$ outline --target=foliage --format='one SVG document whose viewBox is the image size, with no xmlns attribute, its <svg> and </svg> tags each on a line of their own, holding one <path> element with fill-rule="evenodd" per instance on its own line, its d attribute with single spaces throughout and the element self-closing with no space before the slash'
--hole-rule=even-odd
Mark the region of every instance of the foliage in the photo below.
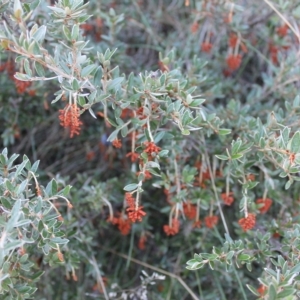
<svg viewBox="0 0 300 300">
<path fill-rule="evenodd" d="M 82 0 L 39 1 L 1 0 L 0 4 L 1 78 L 1 134 L 3 146 L 16 153 L 26 153 L 21 162 L 13 165 L 18 156 L 14 154 L 8 159 L 6 148 L 1 155 L 1 293 L 8 299 L 37 297 L 41 299 L 85 299 L 101 297 L 105 299 L 172 299 L 255 299 L 296 299 L 299 285 L 299 218 L 296 211 L 299 205 L 300 137 L 299 124 L 300 102 L 298 81 L 299 61 L 298 57 L 300 5 L 284 1 L 224 1 L 131 1 L 92 1 L 88 3 Z M 31 165 L 26 155 L 40 161 L 43 170 L 37 175 L 37 163 Z M 70 189 L 65 182 L 73 184 L 71 192 L 72 206 L 66 197 Z M 167 277 L 153 289 L 150 284 L 163 279 L 158 273 Z M 69 282 L 62 281 L 63 275 L 74 280 Z M 144 268 L 156 272 L 149 277 Z M 145 275 L 138 284 L 141 271 Z M 48 265 L 60 267 L 53 271 Z M 50 178 L 44 189 L 42 184 Z"/>
</svg>

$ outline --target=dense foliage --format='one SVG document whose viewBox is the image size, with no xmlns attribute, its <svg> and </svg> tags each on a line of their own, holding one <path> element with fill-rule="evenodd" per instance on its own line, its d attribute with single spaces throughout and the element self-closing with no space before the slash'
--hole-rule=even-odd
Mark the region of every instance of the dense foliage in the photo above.
<svg viewBox="0 0 300 300">
<path fill-rule="evenodd" d="M 0 157 L 0 299 L 297 299 L 300 295 L 299 182 L 300 178 L 299 83 L 300 5 L 292 1 L 271 0 L 255 1 L 210 1 L 202 0 L 154 1 L 72 0 L 44 1 L 0 0 L 1 89 L 0 96 L 2 153 Z"/>
</svg>

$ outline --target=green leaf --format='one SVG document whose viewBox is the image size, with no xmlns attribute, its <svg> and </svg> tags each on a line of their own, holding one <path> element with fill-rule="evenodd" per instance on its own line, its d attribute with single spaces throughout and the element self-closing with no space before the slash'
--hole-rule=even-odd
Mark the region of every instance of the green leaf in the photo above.
<svg viewBox="0 0 300 300">
<path fill-rule="evenodd" d="M 272 283 L 269 287 L 268 294 L 268 300 L 276 300 L 276 290 L 273 284 Z"/>
<path fill-rule="evenodd" d="M 32 37 L 34 38 L 36 42 L 41 43 L 42 43 L 45 37 L 46 32 L 47 28 L 45 25 L 43 25 L 39 27 L 35 32 Z"/>
<path fill-rule="evenodd" d="M 71 41 L 71 33 L 69 29 L 66 25 L 63 25 L 62 30 L 63 28 L 63 32 L 65 36 L 67 39 L 67 40 Z M 53 8 L 54 7 L 50 8 L 53 9 Z"/>
<path fill-rule="evenodd" d="M 218 130 L 220 131 L 218 132 L 220 136 L 221 135 L 227 135 L 231 133 L 231 129 L 227 129 L 223 128 Z"/>
<path fill-rule="evenodd" d="M 10 242 L 9 242 L 5 244 L 4 249 L 4 250 L 8 252 L 9 251 L 13 250 L 22 246 L 23 242 L 20 240 L 15 240 Z"/>
<path fill-rule="evenodd" d="M 21 81 L 30 81 L 31 77 L 29 75 L 17 72 L 16 73 L 14 76 L 15 78 Z"/>
<path fill-rule="evenodd" d="M 99 87 L 101 86 L 101 82 L 103 71 L 101 66 L 99 66 L 96 71 L 94 75 L 93 82 L 95 86 L 99 86 Z"/>
<path fill-rule="evenodd" d="M 29 61 L 26 59 L 25 59 L 23 64 L 26 74 L 30 76 L 31 78 L 32 76 L 32 71 L 30 67 Z"/>
<path fill-rule="evenodd" d="M 33 281 L 37 281 L 45 272 L 46 271 L 38 271 L 31 276 L 30 277 L 31 280 Z"/>
<path fill-rule="evenodd" d="M 232 249 L 231 251 L 227 253 L 226 258 L 226 260 L 231 260 L 235 253 Z"/>
<path fill-rule="evenodd" d="M 21 201 L 19 198 L 15 203 L 12 209 L 10 218 L 9 219 L 6 225 L 6 231 L 9 232 L 11 231 L 13 227 L 15 227 L 18 221 L 21 211 Z"/>
<path fill-rule="evenodd" d="M 289 178 L 291 179 L 287 181 L 285 185 L 285 188 L 286 190 L 289 189 L 293 182 L 294 182 L 292 178 Z"/>
<path fill-rule="evenodd" d="M 75 40 L 73 41 L 77 40 L 79 33 L 79 26 L 80 25 L 77 24 L 73 25 L 71 35 L 72 40 Z"/>
<path fill-rule="evenodd" d="M 159 152 L 158 155 L 160 157 L 167 157 L 169 152 L 169 150 L 163 150 Z"/>
<path fill-rule="evenodd" d="M 97 67 L 95 64 L 90 64 L 92 65 L 89 65 L 85 67 L 81 70 L 81 77 L 86 77 L 92 73 Z"/>
<path fill-rule="evenodd" d="M 165 131 L 161 131 L 155 135 L 154 139 L 154 143 L 156 144 L 162 139 L 163 139 L 164 136 L 166 132 Z"/>
<path fill-rule="evenodd" d="M 47 184 L 46 188 L 46 192 L 48 196 L 52 196 L 56 194 L 57 192 L 57 183 L 54 178 Z"/>
<path fill-rule="evenodd" d="M 118 133 L 119 133 L 120 129 L 117 129 L 113 131 L 107 139 L 108 142 L 110 142 L 114 141 L 117 137 Z"/>
<path fill-rule="evenodd" d="M 71 188 L 73 187 L 70 185 L 68 185 L 65 187 L 60 191 L 59 191 L 58 195 L 68 196 L 69 193 Z"/>
<path fill-rule="evenodd" d="M 18 177 L 21 173 L 25 167 L 28 161 L 28 159 L 26 159 L 19 165 L 18 166 L 14 175 L 16 176 L 14 177 Z"/>
<path fill-rule="evenodd" d="M 295 153 L 295 154 L 300 152 L 300 133 L 298 130 L 293 136 L 289 142 L 288 143 L 287 148 L 291 153 Z"/>
<path fill-rule="evenodd" d="M 74 78 L 72 82 L 72 86 L 73 90 L 77 91 L 79 88 L 79 84 L 77 80 L 77 79 Z"/>
<path fill-rule="evenodd" d="M 34 62 L 34 66 L 36 71 L 38 75 L 38 76 L 43 77 L 45 77 L 45 73 L 44 68 L 40 63 L 36 62 Z"/>
<path fill-rule="evenodd" d="M 218 159 L 223 160 L 228 160 L 229 159 L 228 156 L 224 155 L 215 155 Z"/>
<path fill-rule="evenodd" d="M 28 180 L 27 179 L 23 181 L 22 180 L 21 184 L 19 184 L 18 188 L 16 190 L 16 194 L 19 195 L 24 191 L 28 183 Z"/>
<path fill-rule="evenodd" d="M 69 240 L 64 238 L 56 237 L 52 238 L 50 238 L 50 240 L 52 243 L 59 244 L 65 244 L 69 242 Z"/>
<path fill-rule="evenodd" d="M 133 183 L 131 184 L 129 184 L 124 187 L 124 190 L 129 192 L 137 189 L 138 185 L 139 184 Z"/>
<path fill-rule="evenodd" d="M 19 227 L 27 225 L 31 223 L 32 221 L 29 219 L 24 219 L 16 223 L 15 227 Z"/>
<path fill-rule="evenodd" d="M 107 86 L 107 90 L 118 90 L 121 86 L 122 81 L 123 83 L 124 77 L 119 77 L 117 78 L 116 78 L 110 81 Z"/>
<path fill-rule="evenodd" d="M 255 295 L 257 296 L 261 296 L 255 287 L 252 286 L 248 284 L 246 284 L 247 288 Z"/>
<path fill-rule="evenodd" d="M 190 135 L 190 131 L 187 129 L 185 129 L 181 131 L 182 135 Z"/>
<path fill-rule="evenodd" d="M 237 260 L 246 261 L 244 260 L 248 260 L 252 257 L 250 255 L 246 254 L 239 254 L 237 258 L 239 259 Z"/>
<path fill-rule="evenodd" d="M 283 291 L 281 291 L 281 292 L 277 294 L 277 299 L 286 299 L 284 298 L 292 295 L 297 291 L 297 290 L 292 287 L 283 287 Z"/>
</svg>

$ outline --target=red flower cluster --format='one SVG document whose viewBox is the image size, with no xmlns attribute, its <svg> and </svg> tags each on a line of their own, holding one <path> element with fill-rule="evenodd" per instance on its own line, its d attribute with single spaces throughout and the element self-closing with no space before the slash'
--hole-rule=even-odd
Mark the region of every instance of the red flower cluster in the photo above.
<svg viewBox="0 0 300 300">
<path fill-rule="evenodd" d="M 233 192 L 229 192 L 227 195 L 227 193 L 223 193 L 221 194 L 221 198 L 225 204 L 226 205 L 230 206 L 234 201 L 233 194 Z"/>
<path fill-rule="evenodd" d="M 238 69 L 240 67 L 242 59 L 242 56 L 240 54 L 234 55 L 232 54 L 227 57 L 226 62 L 228 66 L 229 69 L 233 71 Z"/>
<path fill-rule="evenodd" d="M 140 250 L 144 250 L 145 248 L 145 244 L 147 240 L 147 238 L 145 234 L 144 234 L 142 235 L 141 235 L 138 243 L 138 247 Z"/>
<path fill-rule="evenodd" d="M 194 24 L 193 22 L 190 28 L 190 29 L 193 34 L 197 32 L 199 28 L 199 24 L 196 22 L 194 22 Z"/>
<path fill-rule="evenodd" d="M 216 225 L 217 225 L 219 219 L 218 216 L 206 216 L 204 220 L 205 222 L 206 227 L 211 228 L 212 228 Z"/>
<path fill-rule="evenodd" d="M 259 209 L 260 213 L 264 214 L 265 213 L 268 211 L 272 204 L 272 200 L 268 198 L 262 199 L 264 198 L 260 198 L 256 200 L 256 204 L 258 204 L 261 206 L 257 209 Z"/>
<path fill-rule="evenodd" d="M 126 157 L 130 157 L 131 158 L 131 162 L 136 162 L 138 159 L 140 155 L 138 153 L 132 152 L 130 152 L 126 154 Z"/>
<path fill-rule="evenodd" d="M 246 231 L 254 228 L 256 222 L 256 218 L 255 214 L 249 213 L 247 217 L 243 218 L 238 221 L 239 225 L 242 227 L 243 231 Z"/>
<path fill-rule="evenodd" d="M 141 222 L 143 217 L 147 214 L 143 210 L 143 206 L 140 206 L 136 207 L 135 202 L 135 200 L 130 193 L 126 193 L 125 196 L 126 201 L 129 207 L 126 210 L 128 214 L 128 218 L 134 223 L 138 221 L 139 222 Z"/>
<path fill-rule="evenodd" d="M 120 117 L 121 119 L 128 118 L 133 118 L 134 116 L 133 111 L 131 109 L 127 108 L 126 108 L 122 110 Z"/>
<path fill-rule="evenodd" d="M 13 62 L 11 61 L 7 61 L 7 62 L 1 65 L 0 68 L 0 72 L 5 71 L 6 71 L 9 77 L 14 83 L 18 94 L 23 94 L 32 84 L 32 82 L 28 81 L 21 81 L 17 79 L 14 77 L 15 71 L 15 67 Z M 27 91 L 31 93 L 33 92 L 31 91 Z"/>
<path fill-rule="evenodd" d="M 152 157 L 152 153 L 156 153 L 157 154 L 161 149 L 161 148 L 155 145 L 154 142 L 146 142 L 143 144 L 147 147 L 144 150 L 144 152 L 148 154 L 148 157 Z"/>
<path fill-rule="evenodd" d="M 131 193 L 127 192 L 125 194 L 125 199 L 129 207 L 134 207 L 135 203 L 135 200 Z"/>
<path fill-rule="evenodd" d="M 195 219 L 197 214 L 197 206 L 192 204 L 188 201 L 187 203 L 183 203 L 183 210 L 186 217 L 191 220 Z"/>
<path fill-rule="evenodd" d="M 152 178 L 152 175 L 147 169 L 144 173 L 144 180 L 143 181 L 147 180 Z M 137 176 L 138 176 L 142 173 L 140 170 L 138 173 L 137 171 Z"/>
<path fill-rule="evenodd" d="M 278 64 L 278 57 L 277 57 L 279 49 L 277 48 L 279 47 L 277 47 L 271 43 L 269 45 L 269 49 L 271 57 L 271 59 L 274 64 Z"/>
<path fill-rule="evenodd" d="M 28 81 L 21 81 L 15 78 L 13 79 L 15 84 L 16 88 L 18 94 L 22 94 L 30 87 L 32 83 Z"/>
<path fill-rule="evenodd" d="M 164 225 L 163 228 L 164 232 L 169 236 L 170 235 L 174 235 L 178 233 L 179 232 L 180 224 L 179 220 L 175 218 L 173 218 L 172 221 L 171 226 L 167 225 Z"/>
<path fill-rule="evenodd" d="M 113 222 L 111 223 L 118 226 L 118 228 L 122 235 L 128 235 L 130 232 L 131 228 L 131 224 L 132 224 L 130 220 L 126 218 L 126 220 L 123 215 L 121 215 L 117 218 L 118 217 L 115 217 L 111 220 L 107 220 L 109 221 Z"/>
<path fill-rule="evenodd" d="M 120 140 L 116 138 L 117 139 L 113 140 L 112 145 L 116 148 L 121 148 L 122 147 L 122 143 L 121 140 Z"/>
<path fill-rule="evenodd" d="M 80 120 L 80 111 L 76 104 L 68 104 L 63 110 L 59 110 L 59 117 L 61 126 L 65 128 L 69 128 L 70 132 L 70 135 L 71 139 L 74 135 L 79 135 L 82 123 Z"/>
<path fill-rule="evenodd" d="M 213 45 L 211 43 L 207 42 L 203 42 L 201 45 L 201 50 L 204 52 L 209 53 L 211 50 Z"/>
<path fill-rule="evenodd" d="M 255 181 L 255 175 L 253 174 L 248 174 L 246 178 L 247 178 L 248 181 Z"/>
<path fill-rule="evenodd" d="M 235 48 L 237 44 L 238 38 L 238 36 L 236 34 L 232 33 L 231 33 L 228 41 L 229 47 Z"/>
<path fill-rule="evenodd" d="M 93 160 L 95 157 L 95 152 L 94 151 L 90 151 L 86 153 L 86 160 L 89 161 Z"/>
<path fill-rule="evenodd" d="M 257 290 L 257 291 L 262 297 L 264 295 L 266 291 L 266 287 L 264 285 L 260 285 L 260 286 Z"/>
<path fill-rule="evenodd" d="M 281 37 L 283 38 L 283 37 L 287 35 L 287 32 L 289 28 L 287 24 L 285 24 L 281 26 L 276 29 L 277 34 Z"/>
</svg>

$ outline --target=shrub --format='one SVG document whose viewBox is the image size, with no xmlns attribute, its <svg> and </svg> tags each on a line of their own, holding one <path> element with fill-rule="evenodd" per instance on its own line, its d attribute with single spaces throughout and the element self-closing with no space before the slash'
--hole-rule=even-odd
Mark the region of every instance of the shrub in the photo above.
<svg viewBox="0 0 300 300">
<path fill-rule="evenodd" d="M 67 0 L 52 2 L 1 1 L 0 12 L 3 20 L 0 26 L 2 64 L 1 68 L 2 144 L 12 152 L 25 153 L 34 160 L 40 159 L 43 172 L 37 175 L 37 164 L 31 165 L 27 156 L 13 167 L 14 154 L 9 160 L 6 148 L 1 155 L 1 210 L 2 275 L 0 292 L 7 299 L 37 297 L 44 299 L 87 299 L 103 295 L 104 299 L 168 299 L 175 297 L 179 299 L 250 299 L 256 296 L 262 299 L 297 299 L 299 280 L 298 225 L 300 147 L 298 78 L 299 5 L 268 0 L 245 3 L 194 1 L 181 1 L 168 3 L 139 1 L 128 2 Z M 163 280 L 159 273 L 167 276 L 156 288 L 149 287 L 158 280 Z M 73 208 L 66 196 L 71 188 L 65 182 L 73 184 L 70 197 Z M 156 272 L 149 276 L 143 269 Z M 73 282 L 62 281 L 64 275 Z M 62 206 L 61 199 L 65 200 L 67 208 Z M 61 268 L 50 269 L 47 264 Z M 50 183 L 43 187 L 50 176 Z M 142 271 L 144 276 L 137 280 Z"/>
</svg>

